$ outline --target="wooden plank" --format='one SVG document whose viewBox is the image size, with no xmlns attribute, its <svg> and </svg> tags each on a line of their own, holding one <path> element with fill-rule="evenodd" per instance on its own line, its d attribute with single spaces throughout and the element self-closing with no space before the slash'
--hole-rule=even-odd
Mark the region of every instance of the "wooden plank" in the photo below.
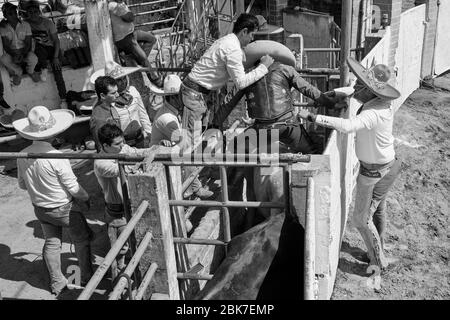
<svg viewBox="0 0 450 320">
<path fill-rule="evenodd" d="M 178 285 L 175 254 L 170 215 L 170 210 L 168 202 L 168 190 L 165 169 L 161 163 L 146 163 L 145 170 L 143 173 L 131 174 L 128 177 L 132 211 L 144 200 L 148 200 L 150 205 L 136 226 L 135 230 L 137 242 L 140 242 L 148 231 L 152 232 L 153 237 L 148 248 L 142 257 L 139 268 L 143 275 L 152 262 L 156 262 L 159 267 L 155 274 L 153 282 L 144 294 L 143 299 L 148 300 L 154 292 L 167 294 L 171 300 L 177 300 L 180 298 Z"/>
</svg>

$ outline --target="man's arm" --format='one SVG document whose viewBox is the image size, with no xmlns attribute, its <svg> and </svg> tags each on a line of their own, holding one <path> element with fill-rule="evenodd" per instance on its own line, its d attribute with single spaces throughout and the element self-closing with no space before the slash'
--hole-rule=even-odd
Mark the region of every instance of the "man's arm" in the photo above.
<svg viewBox="0 0 450 320">
<path fill-rule="evenodd" d="M 13 57 L 18 54 L 20 54 L 19 50 L 12 49 L 11 45 L 11 41 L 5 36 L 2 33 L 2 42 L 4 51 L 9 54 L 9 55 Z"/>
<path fill-rule="evenodd" d="M 54 169 L 55 169 L 61 183 L 64 187 L 73 197 L 82 201 L 88 201 L 89 197 L 88 193 L 84 189 L 78 182 L 76 177 L 71 167 L 69 159 L 67 159 L 52 160 L 52 164 Z"/>
<path fill-rule="evenodd" d="M 239 90 L 230 100 L 229 102 L 224 104 L 220 106 L 216 112 L 215 112 L 213 120 L 213 125 L 218 128 L 220 128 L 225 120 L 229 115 L 242 98 L 244 96 L 245 92 L 244 90 Z"/>
<path fill-rule="evenodd" d="M 320 125 L 323 126 L 332 128 L 344 133 L 349 133 L 358 131 L 364 128 L 369 129 L 369 130 L 376 126 L 378 123 L 379 118 L 375 110 L 365 110 L 358 115 L 354 118 L 350 119 L 345 119 L 337 117 L 326 116 L 322 115 L 315 115 L 304 109 L 300 110 L 298 115 L 302 118 Z"/>
<path fill-rule="evenodd" d="M 138 110 L 140 122 L 144 131 L 147 135 L 150 135 L 152 131 L 152 127 L 150 119 L 141 97 L 137 90 L 136 91 L 136 98 L 138 106 Z"/>
<path fill-rule="evenodd" d="M 334 100 L 323 93 L 316 87 L 312 85 L 301 77 L 301 75 L 291 66 L 282 66 L 282 71 L 288 80 L 291 87 L 293 87 L 299 91 L 302 94 L 312 99 L 316 102 L 321 105 L 329 108 L 333 108 L 336 102 Z"/>
<path fill-rule="evenodd" d="M 228 73 L 233 81 L 236 85 L 239 90 L 243 89 L 254 83 L 263 77 L 268 73 L 268 67 L 263 63 L 259 64 L 256 68 L 246 74 L 244 68 L 242 61 L 243 59 L 243 53 L 240 47 L 238 48 L 232 48 L 228 50 L 224 50 L 222 57 L 226 63 Z M 270 66 L 271 62 L 270 61 L 266 63 Z"/>
</svg>

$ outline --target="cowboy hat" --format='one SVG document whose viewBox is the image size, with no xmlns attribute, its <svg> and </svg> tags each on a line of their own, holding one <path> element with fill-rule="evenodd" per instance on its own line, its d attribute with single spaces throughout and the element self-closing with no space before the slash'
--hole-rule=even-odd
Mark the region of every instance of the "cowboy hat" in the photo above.
<svg viewBox="0 0 450 320">
<path fill-rule="evenodd" d="M 178 75 L 172 74 L 170 74 L 165 77 L 164 83 L 163 90 L 160 89 L 155 86 L 150 86 L 150 90 L 153 94 L 161 96 L 175 95 L 175 94 L 179 93 L 182 81 L 181 80 Z"/>
<path fill-rule="evenodd" d="M 117 79 L 123 77 L 140 70 L 142 68 L 138 67 L 123 67 L 114 61 L 108 61 L 106 64 L 104 69 L 101 69 L 96 71 L 91 75 L 90 80 L 91 83 L 94 84 L 96 79 L 101 76 L 109 76 L 115 79 Z"/>
<path fill-rule="evenodd" d="M 28 112 L 28 117 L 17 120 L 12 123 L 15 129 L 23 138 L 31 140 L 44 140 L 55 136 L 64 131 L 72 125 L 75 115 L 73 111 L 65 109 L 59 109 L 50 111 L 44 106 L 35 106 Z"/>
<path fill-rule="evenodd" d="M 256 15 L 256 17 L 258 20 L 259 27 L 257 31 L 256 30 L 255 35 L 263 35 L 281 32 L 281 31 L 285 30 L 283 28 L 275 25 L 272 25 L 268 24 L 266 19 L 261 15 Z"/>
<path fill-rule="evenodd" d="M 349 56 L 347 59 L 348 66 L 357 78 L 359 80 L 374 94 L 381 98 L 392 100 L 400 97 L 400 92 L 387 82 L 393 80 L 392 73 L 389 68 L 389 67 L 383 64 L 379 64 L 375 65 L 368 69 L 364 68 L 357 60 Z"/>
<path fill-rule="evenodd" d="M 295 57 L 291 50 L 287 47 L 280 43 L 270 40 L 257 40 L 247 45 L 244 49 L 245 56 L 244 67 L 249 68 L 253 66 L 260 58 L 267 54 L 271 56 L 274 60 L 282 63 L 288 65 L 295 67 L 296 61 Z"/>
</svg>

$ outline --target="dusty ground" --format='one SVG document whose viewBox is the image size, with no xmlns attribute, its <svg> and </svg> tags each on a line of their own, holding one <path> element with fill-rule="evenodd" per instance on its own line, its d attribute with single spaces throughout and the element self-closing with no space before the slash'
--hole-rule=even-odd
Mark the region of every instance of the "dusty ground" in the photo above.
<svg viewBox="0 0 450 320">
<path fill-rule="evenodd" d="M 415 91 L 398 111 L 395 117 L 394 134 L 399 143 L 396 147 L 397 154 L 403 160 L 402 173 L 395 183 L 388 199 L 388 211 L 387 242 L 392 248 L 388 251 L 389 255 L 399 258 L 399 262 L 381 278 L 381 286 L 379 290 L 369 288 L 366 283 L 367 279 L 364 246 L 362 239 L 349 220 L 343 241 L 341 251 L 336 283 L 332 299 L 450 299 L 450 234 L 449 230 L 450 154 L 450 92 L 438 89 L 422 88 Z M 450 75 L 435 80 L 435 86 L 445 87 L 450 90 Z"/>
</svg>

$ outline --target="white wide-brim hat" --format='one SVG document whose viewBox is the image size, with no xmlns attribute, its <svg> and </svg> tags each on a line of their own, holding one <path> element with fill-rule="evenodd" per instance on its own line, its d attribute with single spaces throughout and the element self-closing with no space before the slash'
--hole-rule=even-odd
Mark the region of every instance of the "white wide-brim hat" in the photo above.
<svg viewBox="0 0 450 320">
<path fill-rule="evenodd" d="M 160 96 L 164 96 L 175 95 L 179 93 L 182 81 L 181 80 L 179 76 L 174 74 L 168 74 L 164 80 L 164 84 L 163 89 L 161 89 L 153 85 L 150 85 L 149 90 L 154 94 Z"/>
<path fill-rule="evenodd" d="M 115 79 L 117 79 L 138 71 L 142 69 L 141 67 L 124 67 L 120 65 L 114 61 L 108 61 L 106 64 L 105 68 L 96 71 L 91 75 L 90 80 L 91 83 L 94 84 L 96 79 L 101 76 L 109 76 Z"/>
<path fill-rule="evenodd" d="M 295 56 L 289 48 L 282 44 L 278 42 L 270 40 L 257 40 L 247 45 L 244 49 L 245 56 L 244 67 L 249 68 L 253 66 L 262 57 L 267 54 L 271 56 L 274 60 L 284 64 L 289 65 L 295 67 L 296 61 Z"/>
<path fill-rule="evenodd" d="M 15 130 L 24 138 L 30 140 L 44 140 L 55 136 L 63 132 L 67 129 L 74 123 L 75 115 L 73 111 L 65 109 L 52 110 L 50 113 L 54 120 L 51 125 L 48 125 L 46 129 L 41 130 L 34 128 L 31 124 L 30 119 L 30 113 L 32 113 L 33 109 L 38 107 L 42 108 L 42 106 L 37 106 L 30 110 L 29 114 L 27 118 L 18 119 L 12 123 Z"/>
</svg>

